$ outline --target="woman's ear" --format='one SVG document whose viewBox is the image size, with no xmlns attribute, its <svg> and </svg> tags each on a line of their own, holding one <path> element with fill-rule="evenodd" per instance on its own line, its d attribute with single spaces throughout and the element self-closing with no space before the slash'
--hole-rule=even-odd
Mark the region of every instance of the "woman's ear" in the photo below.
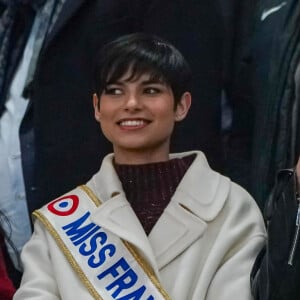
<svg viewBox="0 0 300 300">
<path fill-rule="evenodd" d="M 186 116 L 190 108 L 191 104 L 191 93 L 189 92 L 185 92 L 181 97 L 176 107 L 175 112 L 175 121 L 178 122 L 184 119 Z"/>
<path fill-rule="evenodd" d="M 99 123 L 101 119 L 100 107 L 99 100 L 99 99 L 96 93 L 94 93 L 93 96 L 93 100 L 94 112 L 95 118 Z"/>
</svg>

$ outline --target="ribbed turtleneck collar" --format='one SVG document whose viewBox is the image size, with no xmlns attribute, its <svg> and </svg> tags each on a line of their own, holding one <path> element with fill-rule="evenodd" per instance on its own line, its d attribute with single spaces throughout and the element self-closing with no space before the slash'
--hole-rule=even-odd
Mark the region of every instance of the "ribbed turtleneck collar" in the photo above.
<svg viewBox="0 0 300 300">
<path fill-rule="evenodd" d="M 165 162 L 161 162 L 138 165 L 130 165 L 114 164 L 117 173 L 121 182 L 127 198 L 142 224 L 147 234 L 149 233 L 156 222 L 169 202 L 182 178 L 194 159 L 196 155 L 195 154 L 180 158 L 176 158 Z"/>
</svg>

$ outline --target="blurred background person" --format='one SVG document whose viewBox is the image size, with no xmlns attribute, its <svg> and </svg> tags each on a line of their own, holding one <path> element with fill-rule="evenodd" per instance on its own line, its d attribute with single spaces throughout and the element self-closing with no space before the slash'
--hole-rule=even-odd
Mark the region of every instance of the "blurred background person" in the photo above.
<svg viewBox="0 0 300 300">
<path fill-rule="evenodd" d="M 253 67 L 254 71 L 253 82 L 253 97 L 256 109 L 251 173 L 252 185 L 250 190 L 260 206 L 263 207 L 276 181 L 276 175 L 279 170 L 295 166 L 300 152 L 299 125 L 299 120 L 300 49 L 299 26 L 300 6 L 299 2 L 294 0 L 282 1 L 272 1 L 261 2 L 257 9 L 256 25 L 253 42 Z"/>
<path fill-rule="evenodd" d="M 244 164 L 230 164 L 235 158 L 229 159 L 229 166 L 236 175 L 231 176 L 238 181 L 239 174 L 247 175 L 247 181 L 244 185 L 252 195 L 262 210 L 276 182 L 277 172 L 282 169 L 291 168 L 296 165 L 300 150 L 299 129 L 299 112 L 300 44 L 298 23 L 300 8 L 298 1 L 292 0 L 283 1 L 270 0 L 266 1 L 256 1 L 250 22 L 248 39 L 243 43 L 240 60 L 242 66 L 239 70 L 244 72 L 236 72 L 236 87 L 232 91 L 237 92 L 244 88 L 244 94 L 248 100 L 241 103 L 233 100 L 233 129 L 230 134 L 239 133 L 240 137 L 246 141 L 240 144 L 248 147 L 244 149 L 233 144 L 233 154 L 237 153 L 237 158 L 243 158 L 238 153 L 246 154 L 245 164 L 246 168 L 242 169 Z"/>
<path fill-rule="evenodd" d="M 292 0 L 282 1 L 271 0 L 260 2 L 256 10 L 256 20 L 252 46 L 253 81 L 253 99 L 256 110 L 253 137 L 251 176 L 251 185 L 250 190 L 265 214 L 265 220 L 268 227 L 268 239 L 265 248 L 258 257 L 252 273 L 253 292 L 256 300 L 297 300 L 300 296 L 299 280 L 300 276 L 300 250 L 299 246 L 300 212 L 299 195 L 300 162 L 299 158 L 300 148 L 300 129 L 299 106 L 300 84 L 300 32 L 299 27 L 300 5 L 299 1 Z"/>
</svg>

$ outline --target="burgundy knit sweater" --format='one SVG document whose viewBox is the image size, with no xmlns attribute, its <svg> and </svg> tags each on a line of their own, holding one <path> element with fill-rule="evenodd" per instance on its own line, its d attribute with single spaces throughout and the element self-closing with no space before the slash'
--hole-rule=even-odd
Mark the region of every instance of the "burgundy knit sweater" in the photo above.
<svg viewBox="0 0 300 300">
<path fill-rule="evenodd" d="M 3 300 L 11 300 L 15 291 L 15 289 L 11 281 L 8 276 L 6 268 L 5 263 L 3 252 L 4 242 L 4 241 L 1 235 L 0 240 L 0 299 Z"/>
<path fill-rule="evenodd" d="M 153 163 L 140 165 L 128 165 L 114 164 L 117 173 L 120 179 L 126 196 L 142 225 L 147 235 L 148 235 L 169 202 L 182 178 L 194 159 L 196 155 L 194 154 L 185 157 L 181 159 L 177 158 L 164 162 Z"/>
</svg>

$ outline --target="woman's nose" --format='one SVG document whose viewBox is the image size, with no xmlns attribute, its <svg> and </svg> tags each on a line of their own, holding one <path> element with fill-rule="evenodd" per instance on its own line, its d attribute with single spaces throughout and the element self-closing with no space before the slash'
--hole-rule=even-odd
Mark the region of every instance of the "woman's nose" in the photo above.
<svg viewBox="0 0 300 300">
<path fill-rule="evenodd" d="M 134 94 L 130 94 L 130 96 L 129 94 L 126 100 L 125 107 L 125 108 L 129 110 L 136 110 L 141 108 L 141 101 L 139 99 L 138 95 Z"/>
</svg>

